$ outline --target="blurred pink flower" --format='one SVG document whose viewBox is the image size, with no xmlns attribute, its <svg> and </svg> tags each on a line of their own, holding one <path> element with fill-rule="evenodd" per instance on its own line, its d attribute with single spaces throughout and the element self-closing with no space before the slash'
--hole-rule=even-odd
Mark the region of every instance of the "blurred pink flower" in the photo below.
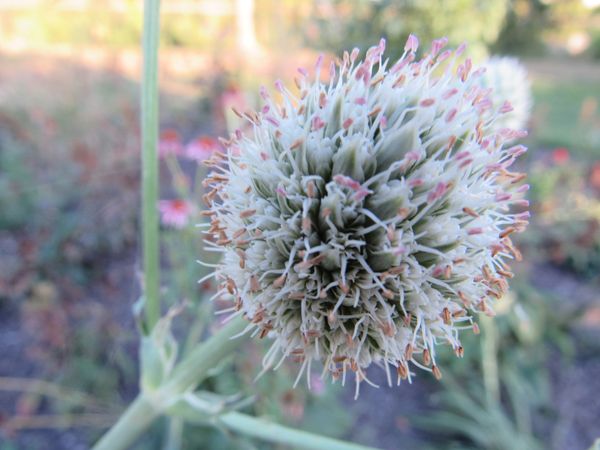
<svg viewBox="0 0 600 450">
<path fill-rule="evenodd" d="M 174 200 L 161 200 L 159 203 L 159 211 L 161 215 L 161 220 L 164 225 L 170 226 L 179 229 L 185 227 L 189 222 L 190 217 L 193 211 L 193 205 L 185 200 L 176 199 Z"/>
<path fill-rule="evenodd" d="M 597 189 L 600 189 L 600 161 L 598 161 L 593 164 L 590 175 L 590 182 L 593 187 Z"/>
<path fill-rule="evenodd" d="M 243 91 L 233 84 L 232 84 L 221 94 L 220 103 L 224 111 L 234 108 L 240 112 L 244 112 L 249 106 L 244 94 Z"/>
<path fill-rule="evenodd" d="M 556 165 L 560 165 L 564 164 L 568 162 L 570 158 L 570 153 L 568 149 L 563 147 L 555 148 L 552 152 L 552 160 Z"/>
<path fill-rule="evenodd" d="M 160 132 L 158 149 L 159 157 L 163 158 L 170 154 L 177 155 L 181 155 L 183 152 L 183 147 L 180 135 L 178 131 L 173 129 L 166 129 Z"/>
<path fill-rule="evenodd" d="M 220 149 L 220 145 L 218 141 L 214 138 L 209 136 L 200 136 L 189 143 L 186 147 L 185 152 L 185 156 L 190 159 L 200 162 L 209 159 L 212 154 L 216 151 Z"/>
<path fill-rule="evenodd" d="M 310 386 L 311 390 L 315 395 L 320 396 L 324 394 L 325 392 L 326 387 L 323 379 L 320 375 L 312 373 L 310 376 Z"/>
</svg>

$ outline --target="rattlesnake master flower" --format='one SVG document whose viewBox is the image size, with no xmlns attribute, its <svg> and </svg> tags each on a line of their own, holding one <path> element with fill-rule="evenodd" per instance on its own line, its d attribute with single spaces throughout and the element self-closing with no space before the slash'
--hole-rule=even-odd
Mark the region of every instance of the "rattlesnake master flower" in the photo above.
<svg viewBox="0 0 600 450">
<path fill-rule="evenodd" d="M 503 128 L 520 129 L 526 128 L 530 118 L 533 101 L 531 91 L 531 87 L 525 67 L 515 58 L 495 56 L 490 58 L 485 64 L 485 71 L 479 79 L 480 86 L 492 89 L 490 96 L 494 108 L 505 108 L 506 113 L 496 119 L 495 127 L 499 129 Z"/>
<path fill-rule="evenodd" d="M 215 154 L 210 162 L 214 170 L 205 183 L 211 219 L 208 244 L 224 255 L 214 274 L 222 285 L 217 295 L 235 300 L 234 310 L 248 319 L 252 334 L 274 339 L 263 361 L 265 367 L 277 367 L 287 356 L 301 363 L 300 373 L 310 374 L 312 361 L 319 361 L 335 379 L 353 372 L 357 382 L 367 380 L 365 369 L 375 363 L 385 368 L 390 383 L 393 368 L 399 379 L 411 379 L 414 366 L 442 376 L 436 361 L 436 344 L 450 344 L 460 357 L 464 353 L 459 338 L 461 330 L 478 329 L 473 317 L 480 313 L 493 315 L 492 303 L 504 293 L 511 274 L 505 260 L 520 257 L 508 235 L 525 227 L 529 213 L 511 213 L 511 205 L 527 206 L 521 195 L 528 186 L 518 187 L 525 175 L 508 171 L 515 158 L 526 150 L 522 145 L 506 147 L 504 143 L 524 134 L 507 128 L 493 131 L 503 112 L 492 108 L 489 91 L 469 81 L 483 71 L 472 72 L 471 60 L 456 62 L 465 47 L 443 51 L 446 39 L 435 40 L 423 60 L 414 59 L 418 41 L 411 34 L 401 59 L 391 66 L 383 57 L 385 41 L 370 49 L 361 62 L 356 49 L 328 69 L 328 81 L 321 81 L 322 59 L 318 60 L 314 79 L 301 68 L 297 96 L 276 82 L 282 101 L 279 105 L 262 89 L 263 110 L 243 114 L 253 125 L 253 135 L 245 136 L 239 131 L 226 143 L 228 152 Z"/>
</svg>

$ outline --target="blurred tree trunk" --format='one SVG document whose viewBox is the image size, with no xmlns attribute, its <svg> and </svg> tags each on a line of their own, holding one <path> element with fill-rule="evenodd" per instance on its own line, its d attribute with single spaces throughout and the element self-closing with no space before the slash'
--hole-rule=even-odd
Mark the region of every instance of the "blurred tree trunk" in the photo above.
<svg viewBox="0 0 600 450">
<path fill-rule="evenodd" d="M 261 49 L 256 36 L 254 15 L 255 9 L 255 0 L 236 0 L 236 17 L 237 33 L 238 47 L 242 55 L 245 60 L 250 60 L 261 53 Z"/>
</svg>

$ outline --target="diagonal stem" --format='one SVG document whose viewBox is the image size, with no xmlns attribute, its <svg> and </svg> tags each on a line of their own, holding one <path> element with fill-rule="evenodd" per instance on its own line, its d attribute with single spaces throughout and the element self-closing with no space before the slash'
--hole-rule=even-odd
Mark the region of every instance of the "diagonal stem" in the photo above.
<svg viewBox="0 0 600 450">
<path fill-rule="evenodd" d="M 372 447 L 368 447 L 323 436 L 300 430 L 295 429 L 237 412 L 233 411 L 224 414 L 219 417 L 218 422 L 233 431 L 239 432 L 248 436 L 255 437 L 270 442 L 288 445 L 295 449 L 316 450 L 377 450 Z"/>
<path fill-rule="evenodd" d="M 245 340 L 241 338 L 233 338 L 242 332 L 249 323 L 240 317 L 236 317 L 218 332 L 191 352 L 188 357 L 176 366 L 170 376 L 156 391 L 147 394 L 141 393 L 127 409 L 112 428 L 96 443 L 93 450 L 124 450 L 134 443 L 137 438 L 170 406 L 179 399 L 182 394 L 193 389 L 208 376 L 208 372 L 214 367 L 225 357 L 236 349 Z"/>
</svg>

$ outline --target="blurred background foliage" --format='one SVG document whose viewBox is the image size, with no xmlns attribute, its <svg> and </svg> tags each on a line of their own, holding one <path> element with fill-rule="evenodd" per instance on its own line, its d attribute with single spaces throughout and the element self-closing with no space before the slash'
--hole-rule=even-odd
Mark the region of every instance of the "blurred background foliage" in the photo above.
<svg viewBox="0 0 600 450">
<path fill-rule="evenodd" d="M 600 432 L 600 357 L 600 42 L 600 2 L 592 0 L 328 0 L 309 2 L 286 0 L 163 0 L 161 66 L 162 145 L 177 149 L 161 160 L 163 199 L 184 200 L 195 207 L 182 228 L 163 226 L 163 296 L 168 306 L 184 306 L 174 323 L 176 337 L 194 331 L 179 350 L 185 352 L 215 326 L 213 311 L 224 305 L 209 302 L 214 286 L 197 282 L 207 270 L 192 263 L 202 255 L 202 237 L 194 224 L 201 222 L 203 166 L 185 157 L 183 150 L 199 136 L 220 136 L 242 126 L 229 108 L 243 110 L 257 106 L 257 87 L 280 78 L 290 83 L 298 66 L 311 66 L 318 53 L 370 46 L 385 36 L 392 58 L 402 52 L 408 32 L 416 33 L 425 47 L 429 40 L 446 35 L 453 45 L 469 40 L 471 53 L 479 63 L 491 54 L 519 55 L 530 72 L 535 103 L 526 144 L 531 148 L 522 164 L 531 177 L 532 226 L 519 240 L 525 261 L 518 266 L 511 294 L 499 302 L 495 323 L 481 323 L 481 336 L 465 336 L 465 359 L 444 356 L 444 381 L 440 384 L 424 376 L 398 388 L 364 389 L 358 402 L 350 400 L 352 393 L 316 383 L 313 392 L 292 386 L 296 368 L 292 362 L 254 382 L 264 349 L 255 342 L 217 369 L 201 388 L 223 396 L 254 397 L 247 409 L 288 424 L 385 448 L 518 449 L 587 449 Z M 131 309 L 139 294 L 138 210 L 139 166 L 138 87 L 140 68 L 141 3 L 135 0 L 0 0 L 0 356 L 0 449 L 34 450 L 39 449 L 85 449 L 131 398 L 137 389 L 137 334 Z M 173 422 L 158 424 L 138 448 L 191 449 L 267 448 L 260 444 L 205 427 Z"/>
</svg>

